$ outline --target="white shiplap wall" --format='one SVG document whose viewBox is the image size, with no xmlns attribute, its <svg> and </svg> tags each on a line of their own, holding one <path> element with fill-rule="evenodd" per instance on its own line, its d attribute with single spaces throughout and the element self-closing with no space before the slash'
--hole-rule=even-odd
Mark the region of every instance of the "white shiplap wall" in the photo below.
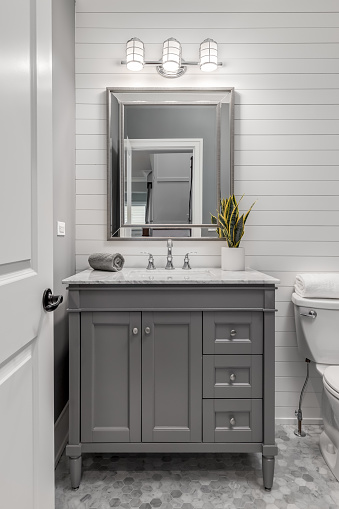
<svg viewBox="0 0 339 509">
<path fill-rule="evenodd" d="M 106 242 L 106 120 L 105 87 L 110 86 L 178 86 L 235 87 L 235 190 L 238 195 L 245 193 L 244 208 L 258 199 L 249 219 L 244 242 L 247 265 L 279 278 L 281 283 L 277 293 L 276 346 L 276 418 L 284 422 L 292 421 L 305 375 L 305 364 L 297 352 L 291 293 L 296 273 L 304 271 L 339 271 L 339 0 L 287 0 L 280 2 L 269 0 L 192 0 L 164 2 L 153 0 L 77 0 L 76 27 L 76 125 L 77 141 L 76 206 L 77 210 L 76 233 L 77 271 L 86 268 L 89 253 L 102 250 L 123 253 L 126 258 L 126 266 L 145 266 L 145 259 L 138 251 L 153 250 L 159 267 L 165 263 L 165 243 L 127 242 Z M 162 41 L 169 37 L 176 37 L 182 42 L 184 59 L 197 61 L 199 44 L 206 37 L 213 37 L 219 44 L 219 58 L 225 65 L 214 74 L 204 74 L 192 68 L 178 81 L 161 78 L 154 69 L 146 68 L 140 73 L 130 73 L 119 62 L 125 58 L 125 42 L 132 37 L 139 37 L 145 42 L 147 60 L 160 58 Z M 174 247 L 175 261 L 179 265 L 186 249 L 199 251 L 192 264 L 219 266 L 219 243 L 198 242 L 194 243 L 176 242 Z M 315 422 L 320 416 L 319 405 L 322 383 L 312 368 L 312 377 L 303 405 L 304 421 Z"/>
</svg>

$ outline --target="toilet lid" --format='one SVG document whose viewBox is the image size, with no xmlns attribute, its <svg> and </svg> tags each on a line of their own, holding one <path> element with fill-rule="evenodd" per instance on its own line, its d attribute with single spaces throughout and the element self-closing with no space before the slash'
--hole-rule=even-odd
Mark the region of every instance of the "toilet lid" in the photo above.
<svg viewBox="0 0 339 509">
<path fill-rule="evenodd" d="M 325 369 L 323 376 L 325 381 L 330 388 L 337 393 L 339 398 L 339 366 L 330 366 Z"/>
</svg>

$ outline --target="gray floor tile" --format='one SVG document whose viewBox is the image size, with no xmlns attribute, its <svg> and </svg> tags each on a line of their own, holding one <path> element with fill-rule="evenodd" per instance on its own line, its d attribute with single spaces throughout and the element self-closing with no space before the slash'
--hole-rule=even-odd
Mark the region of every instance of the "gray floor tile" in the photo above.
<svg viewBox="0 0 339 509">
<path fill-rule="evenodd" d="M 319 451 L 319 436 L 322 430 L 320 426 L 304 426 L 308 436 L 300 439 L 293 434 L 294 426 L 280 425 L 276 426 L 276 440 L 279 450 L 276 462 L 274 485 L 271 492 L 265 492 L 262 487 L 261 454 L 175 454 L 171 455 L 141 454 L 122 455 L 110 454 L 83 454 L 83 476 L 79 490 L 71 491 L 67 457 L 63 455 L 56 469 L 56 509 L 109 509 L 113 508 L 170 509 L 239 509 L 334 509 L 339 507 L 339 484 L 330 472 Z"/>
</svg>

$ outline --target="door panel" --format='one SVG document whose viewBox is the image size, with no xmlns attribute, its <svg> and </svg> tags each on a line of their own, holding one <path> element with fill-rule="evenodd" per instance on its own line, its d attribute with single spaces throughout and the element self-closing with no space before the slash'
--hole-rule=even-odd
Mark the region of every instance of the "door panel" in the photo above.
<svg viewBox="0 0 339 509">
<path fill-rule="evenodd" d="M 201 313 L 173 312 L 166 313 L 158 312 L 154 313 L 143 312 L 142 363 L 142 442 L 201 442 L 201 418 L 202 354 Z"/>
<path fill-rule="evenodd" d="M 0 503 L 0 507 L 54 508 L 54 457 L 53 444 L 54 420 L 53 395 L 53 316 L 42 309 L 43 290 L 51 286 L 53 279 L 53 257 L 52 130 L 52 51 L 51 0 L 19 0 L 15 2 L 0 2 L 0 36 L 1 58 L 0 101 L 0 147 L 1 161 L 0 210 L 3 220 L 0 255 L 0 399 L 1 416 L 0 423 Z"/>
<path fill-rule="evenodd" d="M 141 345 L 140 338 L 141 314 L 136 312 L 102 313 L 82 313 L 81 324 L 82 349 L 81 366 L 82 387 L 81 398 L 81 441 L 86 442 L 137 442 L 141 440 Z"/>
</svg>

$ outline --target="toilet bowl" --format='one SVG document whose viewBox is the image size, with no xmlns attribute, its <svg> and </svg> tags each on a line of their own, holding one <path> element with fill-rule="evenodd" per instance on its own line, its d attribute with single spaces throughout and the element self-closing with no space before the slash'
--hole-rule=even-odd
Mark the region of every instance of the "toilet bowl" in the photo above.
<svg viewBox="0 0 339 509">
<path fill-rule="evenodd" d="M 324 426 L 324 430 L 320 437 L 320 449 L 325 461 L 337 480 L 339 480 L 339 356 L 339 299 L 318 299 L 305 298 L 293 293 L 292 298 L 294 310 L 298 349 L 302 356 L 316 363 L 316 368 L 322 376 L 323 383 L 322 404 L 322 414 Z"/>
</svg>

